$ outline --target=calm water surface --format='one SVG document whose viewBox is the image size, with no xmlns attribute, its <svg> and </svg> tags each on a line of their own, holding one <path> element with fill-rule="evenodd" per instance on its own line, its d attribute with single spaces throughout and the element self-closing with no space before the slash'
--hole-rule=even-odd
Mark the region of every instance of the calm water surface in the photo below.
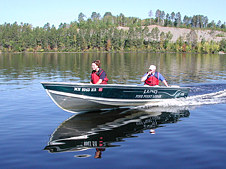
<svg viewBox="0 0 226 169">
<path fill-rule="evenodd" d="M 199 168 L 226 168 L 226 132 L 225 128 L 226 122 L 226 55 L 163 54 L 141 53 L 99 54 L 94 53 L 90 54 L 44 54 L 0 54 L 0 121 L 0 150 L 0 168 L 6 169 L 31 168 L 76 168 L 80 169 L 95 168 L 176 168 Z M 44 81 L 77 82 L 89 82 L 91 61 L 99 58 L 102 62 L 102 67 L 107 73 L 111 83 L 118 84 L 142 84 L 139 79 L 147 70 L 150 64 L 155 64 L 157 68 L 165 77 L 170 85 L 190 86 L 191 90 L 189 97 L 185 99 L 167 101 L 154 105 L 145 105 L 137 109 L 126 109 L 92 112 L 75 115 L 64 111 L 57 107 L 46 94 L 40 83 Z"/>
</svg>

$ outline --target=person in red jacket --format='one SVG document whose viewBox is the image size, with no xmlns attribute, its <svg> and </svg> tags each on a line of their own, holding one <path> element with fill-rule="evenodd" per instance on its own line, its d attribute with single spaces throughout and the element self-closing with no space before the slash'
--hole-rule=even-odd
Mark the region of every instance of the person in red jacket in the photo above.
<svg viewBox="0 0 226 169">
<path fill-rule="evenodd" d="M 96 61 L 92 62 L 92 70 L 93 70 L 91 74 L 91 79 L 90 83 L 93 84 L 107 84 L 108 80 L 106 73 L 103 69 L 100 68 L 100 64 L 101 64 L 100 60 L 94 60 Z"/>
<path fill-rule="evenodd" d="M 144 85 L 154 86 L 159 85 L 159 80 L 161 80 L 165 85 L 166 86 L 168 87 L 168 85 L 164 77 L 158 72 L 156 72 L 156 66 L 154 65 L 150 65 L 149 70 L 148 72 L 144 74 L 144 75 L 141 79 L 142 82 L 144 82 Z"/>
</svg>

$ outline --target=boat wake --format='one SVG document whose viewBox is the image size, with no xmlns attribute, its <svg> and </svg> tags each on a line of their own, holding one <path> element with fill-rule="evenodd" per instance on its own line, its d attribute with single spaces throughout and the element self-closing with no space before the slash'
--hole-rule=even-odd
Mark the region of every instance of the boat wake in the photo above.
<svg viewBox="0 0 226 169">
<path fill-rule="evenodd" d="M 212 93 L 197 95 L 190 96 L 186 98 L 171 99 L 167 99 L 160 101 L 162 102 L 154 103 L 149 103 L 139 107 L 140 108 L 144 108 L 146 109 L 154 107 L 185 107 L 196 106 L 214 104 L 225 104 L 226 102 L 226 89 L 224 90 Z"/>
</svg>

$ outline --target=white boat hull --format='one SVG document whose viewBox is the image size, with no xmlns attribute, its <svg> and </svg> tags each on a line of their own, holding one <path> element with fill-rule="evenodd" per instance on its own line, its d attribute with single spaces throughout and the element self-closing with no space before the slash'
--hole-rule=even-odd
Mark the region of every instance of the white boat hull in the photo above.
<svg viewBox="0 0 226 169">
<path fill-rule="evenodd" d="M 122 99 L 115 99 L 97 98 L 84 96 L 82 95 L 70 94 L 62 92 L 58 92 L 50 90 L 46 90 L 47 93 L 57 106 L 66 111 L 74 113 L 84 111 L 97 110 L 104 109 L 108 109 L 120 107 L 125 107 L 138 106 L 143 105 L 149 103 L 154 103 L 162 101 L 163 100 L 138 100 L 126 99 L 128 100 Z"/>
</svg>

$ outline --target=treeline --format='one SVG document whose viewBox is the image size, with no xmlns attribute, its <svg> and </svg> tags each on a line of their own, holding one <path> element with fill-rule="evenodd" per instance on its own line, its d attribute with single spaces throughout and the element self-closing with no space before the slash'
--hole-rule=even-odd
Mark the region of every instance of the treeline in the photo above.
<svg viewBox="0 0 226 169">
<path fill-rule="evenodd" d="M 60 24 L 58 28 L 48 23 L 41 27 L 34 27 L 30 24 L 23 23 L 19 24 L 16 22 L 12 24 L 6 23 L 0 26 L 0 52 L 50 52 L 54 51 L 59 52 L 73 52 L 96 51 L 135 51 L 139 50 L 159 52 L 188 52 L 211 53 L 222 51 L 226 52 L 226 40 L 224 39 L 220 42 L 208 42 L 204 39 L 200 42 L 198 42 L 198 36 L 194 28 L 226 31 L 225 24 L 221 24 L 220 20 L 216 25 L 213 20 L 210 24 L 206 16 L 198 15 L 191 17 L 185 16 L 183 20 L 181 20 L 181 16 L 179 12 L 165 15 L 164 11 L 157 10 L 154 19 L 150 10 L 149 14 L 150 18 L 142 20 L 135 17 L 126 17 L 122 14 L 114 16 L 108 11 L 102 18 L 99 13 L 93 12 L 90 18 L 86 18 L 86 16 L 81 12 L 78 17 L 78 21 L 72 22 L 69 24 Z M 160 31 L 157 27 L 149 31 L 148 26 L 151 25 L 155 25 L 192 28 L 190 33 L 186 35 L 186 40 L 181 37 L 175 42 L 170 41 L 173 36 L 171 32 L 165 33 Z"/>
<path fill-rule="evenodd" d="M 151 24 L 152 21 L 155 24 L 162 25 L 160 26 L 165 26 L 169 27 L 170 26 L 174 27 L 187 28 L 206 28 L 210 29 L 226 31 L 226 24 L 225 22 L 223 23 L 219 20 L 216 24 L 214 20 L 213 19 L 210 23 L 208 17 L 203 15 L 195 15 L 191 17 L 190 17 L 186 15 L 182 18 L 180 12 L 174 13 L 176 12 L 172 12 L 170 15 L 169 13 L 165 14 L 165 12 L 158 9 L 155 13 L 155 17 L 154 20 L 152 17 L 149 21 L 147 20 L 146 19 L 146 24 Z M 154 14 L 151 10 L 149 13 L 150 18 L 151 17 L 154 15 Z"/>
</svg>

